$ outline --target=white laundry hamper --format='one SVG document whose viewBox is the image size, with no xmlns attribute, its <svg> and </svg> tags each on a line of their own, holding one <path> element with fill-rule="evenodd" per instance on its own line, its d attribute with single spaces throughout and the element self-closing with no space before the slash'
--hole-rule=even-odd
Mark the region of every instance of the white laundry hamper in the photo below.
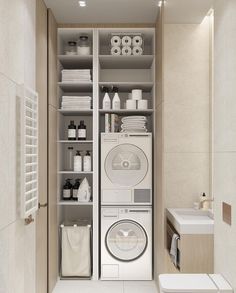
<svg viewBox="0 0 236 293">
<path fill-rule="evenodd" d="M 92 269 L 91 268 L 91 225 L 82 226 L 76 225 L 70 226 L 66 226 L 62 225 L 61 228 L 61 278 L 90 278 Z"/>
</svg>

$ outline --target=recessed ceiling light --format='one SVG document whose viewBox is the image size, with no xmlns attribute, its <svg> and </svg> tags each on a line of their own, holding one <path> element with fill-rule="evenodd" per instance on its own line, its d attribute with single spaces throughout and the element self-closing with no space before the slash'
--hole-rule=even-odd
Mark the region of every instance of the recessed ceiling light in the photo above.
<svg viewBox="0 0 236 293">
<path fill-rule="evenodd" d="M 86 7 L 86 1 L 78 1 L 80 7 Z"/>
</svg>

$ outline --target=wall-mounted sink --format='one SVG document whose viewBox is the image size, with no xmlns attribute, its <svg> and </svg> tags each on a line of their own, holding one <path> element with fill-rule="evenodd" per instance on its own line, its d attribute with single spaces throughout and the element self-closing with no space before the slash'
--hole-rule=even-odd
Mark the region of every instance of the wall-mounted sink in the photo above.
<svg viewBox="0 0 236 293">
<path fill-rule="evenodd" d="M 167 211 L 167 217 L 179 234 L 214 234 L 214 224 L 213 213 L 209 211 L 201 210 L 190 209 L 174 208 L 168 208 Z"/>
</svg>

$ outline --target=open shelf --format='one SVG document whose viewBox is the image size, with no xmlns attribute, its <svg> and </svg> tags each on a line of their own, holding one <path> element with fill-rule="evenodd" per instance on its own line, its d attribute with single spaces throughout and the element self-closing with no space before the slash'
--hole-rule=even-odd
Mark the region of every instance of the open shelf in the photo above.
<svg viewBox="0 0 236 293">
<path fill-rule="evenodd" d="M 87 203 L 70 200 L 66 201 L 67 200 L 62 200 L 58 202 L 58 205 L 71 206 L 92 206 L 93 204 L 93 202 L 85 202 Z"/>
<path fill-rule="evenodd" d="M 144 91 L 151 91 L 154 85 L 154 83 L 152 82 L 99 82 L 99 86 L 102 87 L 104 86 L 110 88 L 113 86 L 117 86 L 119 89 L 119 91 L 129 92 L 133 90 L 131 89 L 141 89 Z"/>
<path fill-rule="evenodd" d="M 93 110 L 92 109 L 84 110 L 68 110 L 58 109 L 58 112 L 65 116 L 83 115 L 84 116 L 91 115 L 93 114 Z"/>
<path fill-rule="evenodd" d="M 153 109 L 139 110 L 140 109 L 132 110 L 127 109 L 113 110 L 105 110 L 101 109 L 98 111 L 102 114 L 109 113 L 121 114 L 119 115 L 126 114 L 124 115 L 129 114 L 140 114 L 151 115 L 154 111 Z"/>
<path fill-rule="evenodd" d="M 92 145 L 93 141 L 94 140 L 59 140 L 58 143 L 65 143 L 72 144 L 70 143 L 77 144 L 86 144 L 91 143 Z"/>
<path fill-rule="evenodd" d="M 58 82 L 58 86 L 65 92 L 77 92 L 82 91 L 87 92 L 92 91 L 93 86 L 93 82 L 70 82 L 72 83 L 66 82 Z"/>
<path fill-rule="evenodd" d="M 59 171 L 58 174 L 71 174 L 80 175 L 93 174 L 93 171 L 86 172 L 82 171 L 82 172 L 68 171 Z"/>
<path fill-rule="evenodd" d="M 93 65 L 93 56 L 91 55 L 86 56 L 76 55 L 58 55 L 58 59 L 61 64 L 63 68 L 70 69 L 91 69 Z"/>
<path fill-rule="evenodd" d="M 153 63 L 154 57 L 153 55 L 147 55 L 135 56 L 133 55 L 129 56 L 125 56 L 119 55 L 121 56 L 105 55 L 100 55 L 99 57 L 100 65 L 102 69 L 150 69 Z"/>
</svg>

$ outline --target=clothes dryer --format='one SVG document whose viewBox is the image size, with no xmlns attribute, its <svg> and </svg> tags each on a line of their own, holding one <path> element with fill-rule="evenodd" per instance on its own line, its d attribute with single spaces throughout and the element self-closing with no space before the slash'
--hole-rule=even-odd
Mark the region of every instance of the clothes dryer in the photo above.
<svg viewBox="0 0 236 293">
<path fill-rule="evenodd" d="M 101 205 L 152 205 L 152 133 L 102 133 L 101 136 Z"/>
</svg>

